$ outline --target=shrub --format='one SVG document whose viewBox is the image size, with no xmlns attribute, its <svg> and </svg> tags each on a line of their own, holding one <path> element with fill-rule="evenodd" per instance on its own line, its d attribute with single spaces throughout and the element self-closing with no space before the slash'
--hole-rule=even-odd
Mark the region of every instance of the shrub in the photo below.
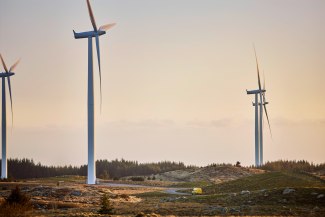
<svg viewBox="0 0 325 217">
<path fill-rule="evenodd" d="M 105 171 L 104 169 L 103 173 L 99 176 L 101 179 L 109 179 L 109 174 L 106 169 Z"/>
<path fill-rule="evenodd" d="M 144 178 L 142 177 L 131 177 L 130 180 L 135 181 L 144 181 Z"/>
<path fill-rule="evenodd" d="M 12 217 L 16 217 L 21 216 L 21 217 L 28 216 L 29 211 L 31 211 L 33 207 L 30 201 L 30 197 L 25 194 L 21 192 L 19 186 L 16 186 L 16 188 L 12 190 L 10 195 L 6 198 L 5 197 L 5 201 L 0 207 L 0 216 Z"/>
<path fill-rule="evenodd" d="M 12 190 L 10 195 L 6 198 L 6 203 L 10 204 L 14 204 L 14 203 L 22 205 L 30 205 L 30 196 L 29 198 L 26 194 L 22 193 L 19 187 L 20 186 L 16 186 L 16 188 Z"/>
<path fill-rule="evenodd" d="M 114 209 L 110 202 L 108 197 L 107 194 L 104 194 L 101 199 L 101 207 L 99 211 L 97 212 L 100 214 L 113 214 L 113 209 Z"/>
</svg>

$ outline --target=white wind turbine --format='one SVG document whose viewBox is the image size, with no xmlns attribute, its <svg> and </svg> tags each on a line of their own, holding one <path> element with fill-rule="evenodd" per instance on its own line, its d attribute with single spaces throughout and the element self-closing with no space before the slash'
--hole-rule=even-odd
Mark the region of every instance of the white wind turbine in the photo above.
<svg viewBox="0 0 325 217">
<path fill-rule="evenodd" d="M 94 30 L 90 31 L 77 33 L 73 30 L 75 39 L 86 38 L 88 39 L 88 169 L 87 184 L 96 184 L 96 169 L 95 165 L 94 134 L 94 102 L 93 69 L 93 53 L 92 38 L 95 37 L 99 70 L 100 88 L 100 106 L 102 101 L 101 80 L 101 74 L 100 55 L 99 40 L 99 36 L 106 34 L 106 31 L 115 25 L 115 23 L 103 25 L 98 28 L 97 27 L 91 6 L 89 0 L 86 0 L 87 5 L 90 18 Z"/>
<path fill-rule="evenodd" d="M 11 109 L 12 117 L 12 124 L 13 122 L 13 118 L 12 97 L 10 77 L 14 75 L 13 71 L 18 64 L 20 60 L 17 61 L 8 69 L 3 58 L 0 53 L 0 57 L 2 64 L 2 65 L 5 71 L 0 73 L 0 77 L 2 78 L 2 125 L 2 151 L 1 172 L 1 179 L 8 178 L 7 163 L 7 130 L 6 111 L 6 77 L 7 79 L 9 92 Z"/>
<path fill-rule="evenodd" d="M 261 86 L 259 67 L 256 52 L 254 47 L 254 49 L 257 69 L 258 85 L 258 89 L 257 90 L 253 90 L 247 91 L 246 89 L 247 94 L 254 94 L 255 96 L 255 103 L 254 101 L 253 105 L 255 108 L 255 166 L 257 167 L 263 165 L 263 109 L 264 109 L 266 117 L 267 117 L 268 125 L 271 135 L 272 136 L 270 124 L 268 114 L 266 107 L 268 103 L 267 101 L 266 103 L 265 92 L 266 92 L 265 87 L 265 81 L 264 79 L 263 89 Z"/>
</svg>

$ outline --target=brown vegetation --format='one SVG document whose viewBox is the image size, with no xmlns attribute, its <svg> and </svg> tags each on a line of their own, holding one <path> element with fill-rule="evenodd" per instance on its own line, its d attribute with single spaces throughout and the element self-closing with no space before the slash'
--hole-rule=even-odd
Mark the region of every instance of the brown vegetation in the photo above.
<svg viewBox="0 0 325 217">
<path fill-rule="evenodd" d="M 0 206 L 0 216 L 3 217 L 25 217 L 29 216 L 30 213 L 33 208 L 30 199 L 30 197 L 25 194 L 21 192 L 19 186 L 16 186 L 11 192 L 11 194 L 7 197 L 5 199 Z"/>
</svg>

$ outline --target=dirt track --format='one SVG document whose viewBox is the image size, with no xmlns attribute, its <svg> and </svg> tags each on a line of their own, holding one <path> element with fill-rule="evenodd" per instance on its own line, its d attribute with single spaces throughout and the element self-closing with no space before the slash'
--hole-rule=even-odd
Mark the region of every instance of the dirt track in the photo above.
<svg viewBox="0 0 325 217">
<path fill-rule="evenodd" d="M 135 184 L 131 184 L 113 183 L 106 183 L 101 185 L 106 186 L 112 187 L 129 188 L 138 188 L 151 189 L 164 192 L 168 194 L 176 195 L 180 195 L 187 196 L 192 194 L 180 192 L 181 191 L 188 190 L 192 188 L 182 188 L 164 187 L 157 187 L 142 185 Z"/>
</svg>

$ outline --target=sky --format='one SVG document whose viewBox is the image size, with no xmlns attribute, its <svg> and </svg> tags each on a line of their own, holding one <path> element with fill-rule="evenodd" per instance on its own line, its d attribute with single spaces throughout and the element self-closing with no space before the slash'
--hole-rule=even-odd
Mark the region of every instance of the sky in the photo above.
<svg viewBox="0 0 325 217">
<path fill-rule="evenodd" d="M 273 136 L 273 140 L 265 124 L 264 135 L 264 161 L 304 159 L 316 163 L 323 163 L 325 154 L 325 2 L 321 0 L 244 1 L 224 0 L 176 0 L 92 0 L 92 5 L 97 25 L 116 22 L 116 26 L 100 37 L 103 95 L 103 105 L 100 113 L 98 67 L 94 60 L 96 108 L 96 158 L 109 160 L 122 158 L 142 162 L 155 162 L 164 160 L 181 161 L 187 164 L 204 165 L 212 163 L 234 163 L 239 160 L 243 165 L 252 165 L 254 161 L 254 96 L 246 94 L 246 89 L 258 89 L 253 43 L 255 45 L 261 70 L 265 75 L 267 105 Z M 75 40 L 72 31 L 88 31 L 92 29 L 85 0 L 0 0 L 0 51 L 8 66 L 21 58 L 12 80 L 14 115 L 14 124 L 12 128 L 10 115 L 8 111 L 8 158 L 30 158 L 47 165 L 79 165 L 87 163 L 87 40 Z"/>
</svg>

